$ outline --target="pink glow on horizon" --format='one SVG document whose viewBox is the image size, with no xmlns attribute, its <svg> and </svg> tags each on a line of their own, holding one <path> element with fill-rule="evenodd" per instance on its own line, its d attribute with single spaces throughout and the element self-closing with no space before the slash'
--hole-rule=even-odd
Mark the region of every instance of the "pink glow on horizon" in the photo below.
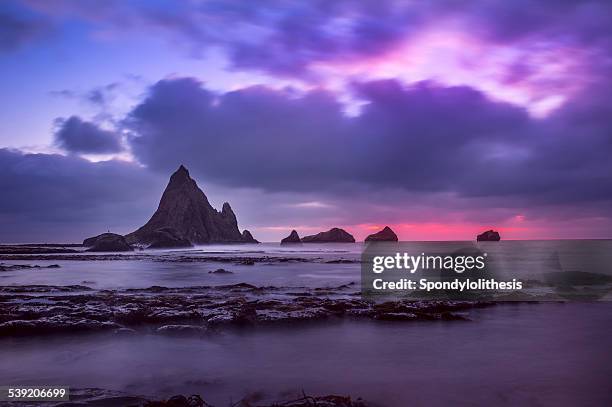
<svg viewBox="0 0 612 407">
<path fill-rule="evenodd" d="M 375 233 L 388 226 L 398 235 L 400 241 L 474 241 L 477 235 L 487 230 L 493 229 L 500 233 L 502 240 L 539 240 L 562 239 L 609 239 L 609 231 L 612 226 L 612 220 L 601 218 L 569 219 L 561 221 L 530 220 L 526 215 L 518 214 L 508 219 L 494 224 L 463 222 L 430 222 L 426 221 L 409 223 L 379 223 L 316 225 L 293 225 L 248 227 L 254 234 L 257 239 L 266 242 L 277 242 L 289 235 L 290 231 L 294 229 L 302 236 L 314 234 L 328 230 L 333 227 L 340 227 L 354 236 L 357 242 L 361 242 L 369 235 Z"/>
<path fill-rule="evenodd" d="M 545 45 L 521 48 L 516 46 L 492 44 L 456 29 L 444 29 L 437 28 L 428 30 L 404 42 L 391 51 L 377 56 L 347 61 L 321 61 L 312 63 L 310 69 L 322 77 L 328 88 L 339 89 L 352 80 L 358 81 L 394 78 L 408 84 L 424 80 L 431 80 L 447 85 L 466 85 L 482 91 L 494 99 L 525 107 L 534 117 L 543 117 L 562 105 L 581 85 L 576 77 L 585 58 L 579 50 Z"/>
</svg>

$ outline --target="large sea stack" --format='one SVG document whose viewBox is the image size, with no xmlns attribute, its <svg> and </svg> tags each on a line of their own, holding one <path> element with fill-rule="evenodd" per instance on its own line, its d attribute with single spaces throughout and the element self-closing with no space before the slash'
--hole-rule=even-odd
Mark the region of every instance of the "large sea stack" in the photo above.
<svg viewBox="0 0 612 407">
<path fill-rule="evenodd" d="M 386 226 L 382 230 L 374 234 L 372 234 L 366 237 L 365 242 L 382 242 L 380 241 L 389 242 L 398 242 L 398 237 L 390 227 Z"/>
<path fill-rule="evenodd" d="M 500 241 L 500 236 L 498 232 L 493 230 L 489 230 L 482 233 L 477 236 L 477 241 Z"/>
<path fill-rule="evenodd" d="M 126 240 L 131 244 L 152 245 L 156 247 L 176 247 L 194 244 L 229 243 L 253 243 L 257 241 L 248 232 L 241 234 L 238 228 L 236 216 L 227 202 L 223 204 L 221 213 L 212 207 L 206 196 L 189 174 L 188 170 L 182 164 L 172 176 L 163 194 L 157 210 L 146 224 L 137 230 L 127 235 Z"/>
<path fill-rule="evenodd" d="M 344 230 L 339 228 L 333 228 L 328 231 L 319 233 L 315 235 L 305 236 L 300 240 L 304 243 L 354 243 L 355 241 L 354 237 L 350 234 Z"/>
</svg>

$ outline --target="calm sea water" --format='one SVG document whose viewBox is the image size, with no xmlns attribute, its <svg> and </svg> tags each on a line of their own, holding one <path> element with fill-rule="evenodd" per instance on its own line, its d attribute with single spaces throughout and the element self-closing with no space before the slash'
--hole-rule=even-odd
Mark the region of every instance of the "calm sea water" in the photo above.
<svg viewBox="0 0 612 407">
<path fill-rule="evenodd" d="M 303 390 L 311 394 L 348 394 L 393 407 L 412 405 L 466 405 L 603 406 L 612 405 L 612 302 L 593 303 L 553 303 L 500 305 L 471 312 L 472 322 L 382 323 L 351 321 L 279 328 L 259 328 L 230 331 L 204 338 L 179 338 L 145 334 L 126 337 L 108 334 L 26 338 L 0 338 L 0 385 L 51 384 L 103 388 L 162 397 L 177 393 L 199 393 L 210 402 L 223 405 L 257 391 L 270 398 L 284 398 Z M 321 287 L 359 281 L 360 264 L 331 264 L 324 261 L 343 259 L 359 260 L 362 248 L 361 244 L 310 246 L 283 248 L 277 245 L 264 244 L 253 246 L 213 246 L 189 251 L 157 252 L 157 256 L 192 256 L 223 255 L 313 257 L 321 260 L 315 263 L 258 263 L 252 266 L 209 262 L 162 262 L 152 259 L 90 262 L 86 261 L 8 262 L 4 263 L 61 264 L 60 269 L 29 269 L 0 273 L 0 285 L 45 284 L 61 285 L 84 284 L 98 289 L 136 287 L 213 285 L 240 282 L 264 285 Z M 480 247 L 526 275 L 543 264 L 553 251 L 583 271 L 604 271 L 612 249 L 611 241 L 558 242 L 517 242 L 483 243 Z M 454 248 L 455 243 L 414 243 L 415 253 Z M 234 274 L 213 275 L 207 272 L 219 267 L 231 270 Z"/>
<path fill-rule="evenodd" d="M 274 285 L 320 287 L 360 281 L 360 267 L 359 263 L 341 264 L 325 262 L 337 260 L 360 260 L 364 243 L 346 244 L 309 244 L 287 247 L 271 244 L 247 245 L 203 246 L 188 250 L 156 251 L 136 252 L 130 255 L 142 256 L 142 260 L 110 261 L 67 261 L 57 260 L 4 262 L 43 265 L 58 264 L 62 267 L 58 269 L 18 270 L 0 273 L 0 285 L 50 284 L 55 285 L 83 284 L 100 289 L 129 288 L 141 288 L 156 285 L 171 287 L 230 284 L 240 282 L 245 282 L 256 285 Z M 451 253 L 456 250 L 474 246 L 489 255 L 496 265 L 496 270 L 502 278 L 520 277 L 525 279 L 538 276 L 542 271 L 550 270 L 551 258 L 557 259 L 563 270 L 576 270 L 602 273 L 612 275 L 612 240 L 577 241 L 528 241 L 476 242 L 413 242 L 403 245 L 402 249 L 415 254 Z M 214 256 L 227 257 L 239 256 L 248 257 L 291 257 L 316 259 L 316 262 L 260 263 L 251 266 L 228 263 L 204 262 L 175 262 L 171 261 L 185 256 L 198 258 Z M 215 275 L 207 273 L 218 268 L 225 268 L 234 274 Z M 151 254 L 165 259 L 170 261 L 156 261 L 150 258 Z"/>
</svg>

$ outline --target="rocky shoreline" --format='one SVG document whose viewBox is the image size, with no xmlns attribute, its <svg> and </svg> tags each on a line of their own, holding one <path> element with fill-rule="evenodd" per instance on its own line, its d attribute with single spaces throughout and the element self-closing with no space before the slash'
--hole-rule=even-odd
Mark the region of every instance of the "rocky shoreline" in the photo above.
<svg viewBox="0 0 612 407">
<path fill-rule="evenodd" d="M 379 321 L 463 321 L 468 319 L 464 312 L 474 308 L 493 305 L 487 302 L 445 301 L 394 301 L 378 303 L 362 300 L 353 283 L 329 288 L 283 287 L 259 287 L 244 283 L 213 287 L 205 286 L 174 288 L 155 286 L 140 289 L 96 290 L 84 285 L 58 286 L 39 285 L 21 286 L 0 286 L 0 336 L 28 336 L 83 332 L 99 332 L 103 331 L 119 334 L 146 333 L 168 335 L 208 335 L 226 327 L 235 327 L 289 324 L 335 320 L 346 318 Z"/>
</svg>

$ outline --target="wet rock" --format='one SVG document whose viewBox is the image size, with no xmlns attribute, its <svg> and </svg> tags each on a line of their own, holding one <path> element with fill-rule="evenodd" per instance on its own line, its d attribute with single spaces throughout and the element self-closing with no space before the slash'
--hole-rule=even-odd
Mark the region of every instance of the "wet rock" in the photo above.
<svg viewBox="0 0 612 407">
<path fill-rule="evenodd" d="M 493 230 L 489 230 L 482 233 L 477 236 L 477 241 L 500 241 L 500 236 L 498 232 Z"/>
<path fill-rule="evenodd" d="M 301 242 L 300 238 L 296 230 L 292 230 L 290 234 L 285 239 L 284 237 L 281 241 L 281 245 L 294 244 L 300 244 Z"/>
<path fill-rule="evenodd" d="M 374 234 L 372 234 L 366 237 L 365 242 L 379 242 L 383 241 L 390 242 L 398 242 L 398 237 L 390 227 L 386 226 L 382 230 Z"/>
<path fill-rule="evenodd" d="M 174 325 L 165 325 L 160 327 L 156 329 L 156 333 L 170 336 L 175 335 L 179 336 L 186 335 L 200 335 L 206 332 L 206 328 L 202 326 L 192 325 L 180 325 L 176 324 Z"/>
<path fill-rule="evenodd" d="M 187 248 L 193 246 L 191 242 L 187 239 L 180 236 L 180 235 L 176 230 L 172 228 L 167 227 L 156 230 L 151 233 L 149 237 L 151 242 L 147 248 L 153 249 L 170 248 Z"/>
<path fill-rule="evenodd" d="M 133 249 L 127 242 L 123 236 L 117 234 L 111 233 L 106 233 L 92 238 L 86 239 L 83 244 L 91 247 L 86 251 L 93 252 L 122 252 L 133 251 Z M 86 245 L 85 242 L 89 243 Z"/>
<path fill-rule="evenodd" d="M 82 318 L 72 318 L 62 315 L 57 315 L 52 317 L 35 319 L 36 320 L 14 320 L 5 322 L 0 324 L 0 336 L 4 335 L 9 336 L 18 336 L 38 334 L 68 333 L 73 332 L 95 331 L 110 330 L 120 328 L 118 324 L 112 322 L 95 320 Z"/>
<path fill-rule="evenodd" d="M 122 327 L 115 330 L 114 333 L 118 335 L 128 336 L 133 335 L 137 333 L 134 329 Z"/>
<path fill-rule="evenodd" d="M 0 286 L 0 335 L 39 335 L 78 331 L 112 330 L 120 334 L 133 334 L 132 329 L 154 325 L 158 334 L 203 334 L 208 328 L 238 325 L 276 324 L 321 321 L 331 318 L 355 318 L 394 321 L 458 320 L 463 318 L 458 312 L 493 304 L 464 301 L 393 301 L 377 304 L 353 297 L 346 291 L 351 285 L 313 289 L 305 287 L 260 287 L 243 283 L 221 286 L 169 287 L 154 287 L 139 289 L 109 290 L 96 291 L 80 286 Z M 137 333 L 147 329 L 138 329 Z"/>
<path fill-rule="evenodd" d="M 0 245 L 0 255 L 24 255 L 47 254 L 55 254 L 74 253 L 78 253 L 78 250 L 60 247 L 38 246 L 7 245 Z"/>
<path fill-rule="evenodd" d="M 26 269 L 52 268 L 60 268 L 60 266 L 56 264 L 54 264 L 46 266 L 35 265 L 23 264 L 15 264 L 11 265 L 5 264 L 0 263 L 0 271 L 8 271 Z"/>
<path fill-rule="evenodd" d="M 350 234 L 344 230 L 339 228 L 333 228 L 327 231 L 319 233 L 315 235 L 306 236 L 301 239 L 301 242 L 306 243 L 354 243 L 355 241 L 354 237 Z"/>
<path fill-rule="evenodd" d="M 213 271 L 209 271 L 209 273 L 216 274 L 232 274 L 234 273 L 230 271 L 222 268 L 220 268 Z"/>
</svg>

